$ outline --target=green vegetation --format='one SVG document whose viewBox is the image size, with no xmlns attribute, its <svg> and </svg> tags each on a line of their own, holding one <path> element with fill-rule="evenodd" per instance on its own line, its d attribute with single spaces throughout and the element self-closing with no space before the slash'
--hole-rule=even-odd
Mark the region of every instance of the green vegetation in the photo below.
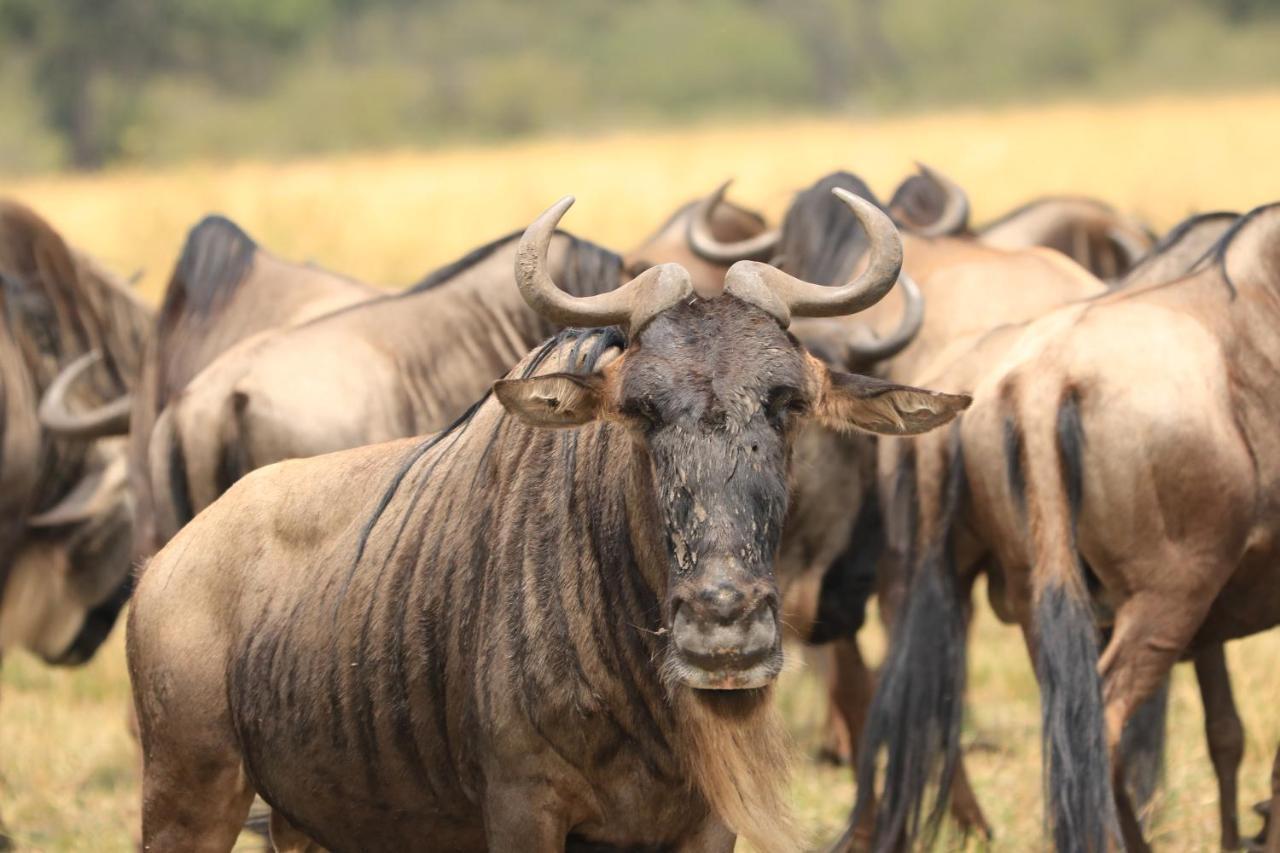
<svg viewBox="0 0 1280 853">
<path fill-rule="evenodd" d="M 1070 96 L 1280 84 L 1280 3 L 1275 0 L 755 0 L 427 0 L 0 0 L 0 171 L 33 171 L 68 166 L 91 168 L 111 162 L 156 163 L 199 157 L 273 156 L 608 128 L 789 112 L 868 112 Z"/>
</svg>

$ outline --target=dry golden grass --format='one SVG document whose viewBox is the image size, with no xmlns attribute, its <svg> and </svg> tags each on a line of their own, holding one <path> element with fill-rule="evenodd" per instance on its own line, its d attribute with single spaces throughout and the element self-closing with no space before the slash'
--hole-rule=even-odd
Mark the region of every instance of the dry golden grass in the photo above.
<svg viewBox="0 0 1280 853">
<path fill-rule="evenodd" d="M 371 281 L 400 286 L 492 237 L 522 226 L 562 194 L 576 193 L 580 203 L 565 221 L 569 229 L 618 249 L 635 244 L 679 203 L 736 175 L 735 197 L 778 216 L 794 191 L 835 167 L 852 168 L 886 195 L 917 159 L 939 167 L 970 189 L 978 219 L 994 216 L 1038 193 L 1065 192 L 1095 194 L 1143 215 L 1162 228 L 1197 209 L 1246 208 L 1280 197 L 1275 145 L 1280 135 L 1280 92 L 1215 98 L 1167 98 L 1105 105 L 1073 105 L 993 112 L 966 111 L 874 122 L 819 120 L 528 142 L 480 148 L 357 156 L 283 164 L 198 165 L 162 171 L 120 171 L 84 177 L 59 176 L 14 182 L 4 190 L 35 206 L 70 238 L 126 273 L 145 268 L 144 288 L 159 294 L 187 229 L 210 210 L 229 214 L 266 245 L 289 257 L 307 259 Z"/>
<path fill-rule="evenodd" d="M 1111 200 L 1164 228 L 1194 209 L 1245 209 L 1280 197 L 1280 93 L 1208 99 L 1165 98 L 1125 104 L 1060 106 L 996 112 L 968 111 L 876 122 L 822 120 L 521 143 L 477 149 L 348 157 L 289 164 L 198 165 L 158 172 L 118 171 L 96 176 L 43 178 L 12 183 L 5 189 L 43 212 L 71 239 L 126 273 L 143 267 L 145 292 L 158 296 L 187 228 L 208 210 L 225 212 L 278 252 L 389 285 L 404 284 L 479 243 L 520 226 L 562 193 L 575 192 L 581 201 L 565 225 L 610 246 L 629 247 L 678 204 L 730 175 L 740 178 L 735 197 L 777 216 L 793 191 L 835 167 L 852 168 L 886 194 L 917 158 L 942 168 L 970 189 L 979 219 L 997 214 L 1033 195 L 1049 192 L 1089 193 Z M 126 851 L 137 819 L 137 774 L 124 720 L 127 691 L 121 639 L 117 634 L 91 666 L 73 671 L 53 671 L 18 653 L 9 658 L 0 677 L 0 810 L 24 849 L 47 851 Z M 1037 694 L 1020 638 L 981 611 L 973 645 L 967 741 L 971 777 L 998 835 L 992 849 L 1018 851 L 1042 848 Z M 1207 850 L 1217 846 L 1216 789 L 1205 752 L 1199 699 L 1188 667 L 1178 667 L 1172 707 L 1167 776 L 1151 834 L 1162 850 Z M 1262 798 L 1280 728 L 1276 706 L 1280 637 L 1274 632 L 1230 647 L 1231 668 L 1248 735 L 1241 803 Z M 820 839 L 837 833 L 853 794 L 847 772 L 800 763 L 795 785 L 798 810 Z M 789 673 L 783 696 L 802 751 L 813 751 L 822 714 L 820 690 L 810 674 Z M 883 640 L 873 627 L 866 644 L 877 651 Z"/>
</svg>

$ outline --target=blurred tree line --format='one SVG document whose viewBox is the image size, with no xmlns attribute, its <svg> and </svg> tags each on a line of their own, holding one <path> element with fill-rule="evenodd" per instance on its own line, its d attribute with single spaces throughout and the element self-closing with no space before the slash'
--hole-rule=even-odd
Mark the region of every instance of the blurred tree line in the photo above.
<svg viewBox="0 0 1280 853">
<path fill-rule="evenodd" d="M 1280 0 L 634 0 L 35 0 L 0 1 L 0 169 L 93 168 L 112 162 L 156 162 L 192 157 L 270 156 L 468 139 L 783 112 L 872 111 L 1056 97 L 1280 83 Z"/>
</svg>

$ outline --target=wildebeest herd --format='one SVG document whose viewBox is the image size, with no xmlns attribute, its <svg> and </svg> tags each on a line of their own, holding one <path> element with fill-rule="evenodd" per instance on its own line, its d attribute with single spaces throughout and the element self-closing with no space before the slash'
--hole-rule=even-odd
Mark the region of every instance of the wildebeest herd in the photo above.
<svg viewBox="0 0 1280 853">
<path fill-rule="evenodd" d="M 684 207 L 623 256 L 557 229 L 573 199 L 558 201 L 523 232 L 495 239 L 396 295 L 270 254 L 227 218 L 207 217 L 189 232 L 157 313 L 25 206 L 0 204 L 0 503 L 0 650 L 23 646 L 54 665 L 88 661 L 131 598 L 126 640 L 143 766 L 141 842 L 148 851 L 230 850 L 259 795 L 276 850 L 731 851 L 738 837 L 769 853 L 811 845 L 788 812 L 789 749 L 775 705 L 785 635 L 829 656 L 829 754 L 856 764 L 857 799 L 837 849 L 901 850 L 931 844 L 948 813 L 965 833 L 992 834 L 959 750 L 972 589 L 981 576 L 996 615 L 1021 629 L 1041 687 L 1046 826 L 1058 851 L 1148 850 L 1140 815 L 1158 780 L 1169 669 L 1194 660 L 1219 796 L 1223 848 L 1239 848 L 1236 778 L 1244 743 L 1221 644 L 1280 623 L 1280 207 L 1193 216 L 1156 241 L 1140 223 L 1090 198 L 1041 198 L 975 229 L 963 189 L 924 166 L 882 204 L 854 174 L 834 172 L 796 195 L 779 227 L 726 199 L 726 186 Z M 891 633 L 886 659 L 874 680 L 856 642 L 872 594 Z M 1262 812 L 1280 815 L 1280 751 Z M 1280 819 L 1247 844 L 1280 853 Z"/>
</svg>

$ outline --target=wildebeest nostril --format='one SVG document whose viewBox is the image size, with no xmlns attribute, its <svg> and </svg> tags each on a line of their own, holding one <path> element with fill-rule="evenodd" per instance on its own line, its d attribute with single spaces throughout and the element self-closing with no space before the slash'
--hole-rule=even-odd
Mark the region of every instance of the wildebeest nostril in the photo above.
<svg viewBox="0 0 1280 853">
<path fill-rule="evenodd" d="M 698 608 L 704 616 L 726 624 L 735 621 L 743 616 L 746 603 L 746 595 L 734 585 L 729 583 L 723 583 L 700 591 L 697 597 Z"/>
</svg>

